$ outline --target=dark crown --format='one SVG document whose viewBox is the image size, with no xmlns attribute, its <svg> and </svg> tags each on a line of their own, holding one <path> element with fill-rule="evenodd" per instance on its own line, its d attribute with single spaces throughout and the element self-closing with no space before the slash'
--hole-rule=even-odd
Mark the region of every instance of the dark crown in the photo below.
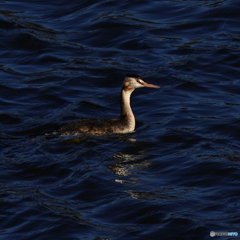
<svg viewBox="0 0 240 240">
<path fill-rule="evenodd" d="M 138 79 L 142 79 L 142 77 L 136 74 L 126 74 L 127 77 L 137 78 Z"/>
</svg>

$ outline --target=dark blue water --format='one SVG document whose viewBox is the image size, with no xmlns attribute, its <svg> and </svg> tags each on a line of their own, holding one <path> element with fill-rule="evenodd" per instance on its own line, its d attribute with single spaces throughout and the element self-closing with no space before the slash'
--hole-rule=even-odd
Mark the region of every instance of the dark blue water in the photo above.
<svg viewBox="0 0 240 240">
<path fill-rule="evenodd" d="M 239 100 L 240 52 L 240 2 L 235 0 L 181 1 L 107 1 L 65 1 L 18 0 L 20 1 L 0 1 L 0 155 L 0 240 L 81 239 L 94 240 L 155 239 L 211 239 L 210 232 L 240 232 L 239 188 L 240 184 L 240 104 Z M 63 124 L 81 118 L 99 117 L 114 118 L 119 115 L 119 92 L 126 73 L 140 73 L 149 83 L 161 85 L 161 89 L 140 89 L 133 93 L 132 105 L 137 121 L 136 132 L 131 134 L 97 137 L 92 136 L 64 137 L 44 135 L 57 129 Z M 240 239 L 239 237 L 215 237 L 219 239 Z"/>
</svg>

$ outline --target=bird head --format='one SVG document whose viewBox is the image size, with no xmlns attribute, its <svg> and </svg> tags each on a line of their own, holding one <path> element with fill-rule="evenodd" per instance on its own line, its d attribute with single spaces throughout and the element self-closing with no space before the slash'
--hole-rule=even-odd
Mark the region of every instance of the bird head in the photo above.
<svg viewBox="0 0 240 240">
<path fill-rule="evenodd" d="M 155 88 L 159 88 L 159 86 L 147 83 L 143 80 L 141 76 L 134 74 L 127 74 L 123 84 L 123 89 L 127 91 L 133 91 L 137 88 L 146 87 Z"/>
</svg>

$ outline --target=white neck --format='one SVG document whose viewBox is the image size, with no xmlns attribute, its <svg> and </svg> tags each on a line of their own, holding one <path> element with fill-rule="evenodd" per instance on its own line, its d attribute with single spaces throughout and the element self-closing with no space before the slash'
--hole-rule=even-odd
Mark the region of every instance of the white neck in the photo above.
<svg viewBox="0 0 240 240">
<path fill-rule="evenodd" d="M 135 128 L 135 118 L 130 105 L 130 97 L 133 91 L 134 90 L 124 90 L 124 88 L 123 87 L 121 94 L 121 103 L 120 101 L 121 107 L 121 117 L 123 117 L 127 119 L 129 123 L 130 126 L 129 127 L 131 126 L 132 132 Z"/>
</svg>

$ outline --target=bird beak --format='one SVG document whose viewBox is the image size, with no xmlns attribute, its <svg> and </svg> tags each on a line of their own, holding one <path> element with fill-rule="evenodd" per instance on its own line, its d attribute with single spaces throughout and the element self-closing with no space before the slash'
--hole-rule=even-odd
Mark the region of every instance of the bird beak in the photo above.
<svg viewBox="0 0 240 240">
<path fill-rule="evenodd" d="M 144 82 L 144 83 L 141 84 L 145 87 L 156 88 L 160 88 L 160 86 L 155 85 Z"/>
</svg>

